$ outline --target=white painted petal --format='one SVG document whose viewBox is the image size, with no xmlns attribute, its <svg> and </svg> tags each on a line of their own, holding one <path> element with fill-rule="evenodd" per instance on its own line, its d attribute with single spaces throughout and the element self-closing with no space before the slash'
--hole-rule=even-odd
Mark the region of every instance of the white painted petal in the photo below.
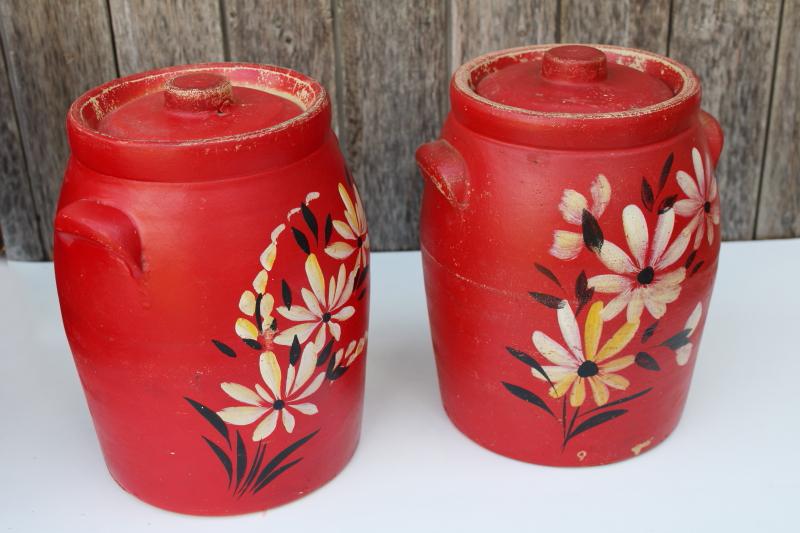
<svg viewBox="0 0 800 533">
<path fill-rule="evenodd" d="M 540 331 L 535 331 L 532 336 L 533 343 L 541 355 L 547 359 L 552 363 L 559 366 L 564 366 L 572 368 L 576 368 L 580 365 L 576 358 L 572 355 L 561 345 L 546 334 Z"/>
<path fill-rule="evenodd" d="M 674 227 L 675 217 L 675 211 L 671 209 L 658 216 L 657 222 L 652 244 L 650 256 L 646 265 L 641 266 L 656 266 L 664 253 L 671 238 Z"/>
<path fill-rule="evenodd" d="M 346 211 L 345 214 L 345 218 L 353 231 L 356 232 L 358 231 L 358 220 L 356 214 L 348 211 Z"/>
<path fill-rule="evenodd" d="M 333 220 L 333 226 L 337 233 L 342 237 L 349 240 L 354 240 L 357 238 L 348 224 L 339 220 Z"/>
<path fill-rule="evenodd" d="M 656 319 L 663 317 L 666 312 L 666 303 L 650 295 L 649 290 L 646 288 L 642 290 L 642 300 L 649 313 Z"/>
<path fill-rule="evenodd" d="M 289 396 L 293 394 L 305 385 L 316 367 L 317 359 L 317 352 L 313 343 L 307 343 L 304 348 L 297 367 L 297 375 L 293 384 L 288 392 Z"/>
<path fill-rule="evenodd" d="M 295 417 L 290 413 L 288 407 L 281 410 L 282 423 L 288 434 L 289 433 L 292 433 L 294 429 L 295 425 Z"/>
<path fill-rule="evenodd" d="M 597 255 L 600 260 L 607 268 L 616 273 L 621 274 L 629 274 L 639 271 L 629 256 L 620 248 L 612 242 L 606 241 Z"/>
<path fill-rule="evenodd" d="M 346 271 L 344 265 L 340 265 L 336 285 L 336 289 L 334 293 L 334 298 L 329 300 L 330 309 L 334 309 L 342 303 L 341 299 L 343 295 L 346 288 L 346 282 L 347 278 Z"/>
<path fill-rule="evenodd" d="M 257 392 L 264 400 L 270 404 L 274 403 L 275 399 L 266 389 L 259 384 L 255 384 L 255 388 Z"/>
<path fill-rule="evenodd" d="M 304 343 L 314 331 L 320 323 L 306 322 L 283 330 L 272 339 L 276 344 L 284 346 L 289 346 L 292 344 L 294 336 L 297 336 L 300 343 Z"/>
<path fill-rule="evenodd" d="M 703 308 L 702 307 L 702 303 L 698 303 L 694 309 L 692 313 L 685 324 L 685 329 L 690 329 L 690 334 L 693 333 L 699 322 L 702 315 Z"/>
<path fill-rule="evenodd" d="M 242 293 L 240 298 L 239 305 L 239 309 L 245 314 L 252 317 L 255 313 L 256 307 L 256 297 L 251 291 L 247 290 Z"/>
<path fill-rule="evenodd" d="M 563 216 L 564 220 L 571 224 L 578 225 L 582 224 L 583 211 L 588 209 L 586 198 L 580 193 L 571 189 L 566 189 L 563 193 L 559 208 Z"/>
<path fill-rule="evenodd" d="M 714 236 L 714 229 L 713 224 L 708 223 L 710 224 L 705 224 L 706 228 L 707 240 L 708 244 L 711 245 L 713 244 Z"/>
<path fill-rule="evenodd" d="M 282 398 L 281 387 L 282 373 L 276 357 L 274 353 L 270 351 L 263 352 L 259 359 L 259 367 L 262 378 L 268 389 L 274 398 Z"/>
<path fill-rule="evenodd" d="M 640 287 L 631 291 L 631 298 L 627 308 L 627 322 L 639 322 L 644 307 L 643 296 L 643 291 Z"/>
<path fill-rule="evenodd" d="M 312 381 L 305 390 L 302 391 L 299 395 L 295 397 L 292 401 L 298 401 L 306 398 L 310 396 L 319 389 L 321 385 L 325 379 L 325 372 L 320 372 Z"/>
<path fill-rule="evenodd" d="M 315 295 L 309 290 L 305 288 L 301 288 L 301 296 L 309 311 L 318 318 L 322 317 L 323 313 Z"/>
<path fill-rule="evenodd" d="M 701 198 L 705 198 L 706 188 L 706 183 L 704 165 L 703 159 L 698 149 L 693 147 L 692 152 L 692 157 L 695 174 Z"/>
<path fill-rule="evenodd" d="M 702 210 L 703 204 L 699 201 L 690 197 L 689 199 L 678 200 L 673 206 L 673 210 L 679 215 L 685 217 L 695 216 L 699 212 Z"/>
<path fill-rule="evenodd" d="M 686 364 L 689 360 L 692 354 L 693 350 L 693 343 L 689 343 L 679 347 L 676 351 L 676 361 L 678 365 L 682 366 Z"/>
<path fill-rule="evenodd" d="M 345 186 L 343 183 L 338 183 L 338 190 L 343 203 L 345 207 L 345 211 L 355 215 L 356 211 Z"/>
<path fill-rule="evenodd" d="M 591 187 L 592 204 L 591 211 L 595 218 L 599 218 L 604 212 L 610 200 L 611 194 L 611 188 L 607 179 L 604 175 L 600 174 L 595 179 Z"/>
<path fill-rule="evenodd" d="M 315 254 L 309 254 L 305 263 L 305 268 L 311 289 L 316 297 L 318 302 L 324 306 L 326 304 L 325 285 L 325 280 L 318 261 Z"/>
<path fill-rule="evenodd" d="M 705 233 L 705 226 L 704 215 L 702 212 L 698 212 L 696 216 L 691 220 L 687 227 L 691 227 L 694 232 L 695 236 L 693 240 L 693 249 L 697 250 L 702 242 L 702 239 Z"/>
<path fill-rule="evenodd" d="M 273 241 L 263 252 L 260 257 L 260 262 L 262 266 L 265 270 L 270 271 L 274 264 L 276 258 L 277 248 L 277 244 Z"/>
<path fill-rule="evenodd" d="M 231 397 L 245 404 L 255 406 L 262 406 L 263 400 L 257 393 L 242 385 L 228 382 L 224 382 L 220 384 L 223 391 Z"/>
<path fill-rule="evenodd" d="M 266 293 L 261 297 L 260 308 L 260 312 L 261 316 L 265 321 L 271 314 L 273 310 L 274 306 L 274 298 L 270 293 Z"/>
<path fill-rule="evenodd" d="M 278 225 L 272 232 L 270 238 L 273 244 L 276 244 L 279 237 L 286 227 L 286 225 L 282 223 L 282 224 Z M 266 270 L 270 270 L 269 268 Z"/>
<path fill-rule="evenodd" d="M 344 289 L 339 297 L 336 305 L 340 306 L 346 303 L 350 298 L 352 294 L 354 286 L 355 278 L 356 271 L 354 269 L 348 276 L 345 284 L 344 285 Z"/>
<path fill-rule="evenodd" d="M 301 413 L 307 415 L 313 415 L 318 413 L 318 409 L 315 404 L 309 403 L 303 403 L 299 404 L 291 404 L 291 407 Z"/>
<path fill-rule="evenodd" d="M 567 377 L 567 376 L 576 372 L 576 367 L 552 366 L 546 365 L 542 368 L 553 383 L 558 382 Z M 533 377 L 544 381 L 545 380 L 544 376 L 535 369 L 531 369 Z"/>
<path fill-rule="evenodd" d="M 266 287 L 268 282 L 268 272 L 265 270 L 261 270 L 257 275 L 254 280 L 252 285 L 257 294 L 262 294 L 266 291 Z"/>
<path fill-rule="evenodd" d="M 341 326 L 337 323 L 336 323 L 332 321 L 328 323 L 328 326 L 332 335 L 337 341 L 340 339 L 341 335 Z"/>
<path fill-rule="evenodd" d="M 720 222 L 720 206 L 718 201 L 714 201 L 716 202 L 712 202 L 711 209 L 711 217 L 715 225 L 718 225 Z"/>
<path fill-rule="evenodd" d="M 718 190 L 716 178 L 712 174 L 710 182 L 710 188 L 708 196 L 707 195 L 707 200 L 713 203 L 716 199 L 718 194 Z"/>
<path fill-rule="evenodd" d="M 336 242 L 331 244 L 325 248 L 325 252 L 330 256 L 336 259 L 344 259 L 350 256 L 356 249 L 355 247 L 347 243 L 343 242 Z"/>
<path fill-rule="evenodd" d="M 259 419 L 262 415 L 268 411 L 268 408 L 251 406 L 239 406 L 224 408 L 216 413 L 227 423 L 235 425 L 248 425 Z"/>
<path fill-rule="evenodd" d="M 353 306 L 347 306 L 342 309 L 332 316 L 332 318 L 338 321 L 343 321 L 348 319 L 355 314 L 355 310 Z"/>
<path fill-rule="evenodd" d="M 235 331 L 240 338 L 245 339 L 254 340 L 258 338 L 259 332 L 257 328 L 253 323 L 248 320 L 243 318 L 238 318 L 235 324 Z"/>
<path fill-rule="evenodd" d="M 562 230 L 555 230 L 553 244 L 550 250 L 550 254 L 559 259 L 564 260 L 570 260 L 575 258 L 580 252 L 583 247 L 583 236 L 579 233 Z"/>
<path fill-rule="evenodd" d="M 276 427 L 278 418 L 278 412 L 274 410 L 265 417 L 265 418 L 256 428 L 253 434 L 253 441 L 257 442 L 263 440 L 273 433 Z"/>
<path fill-rule="evenodd" d="M 588 286 L 595 289 L 599 293 L 614 293 L 614 294 L 626 291 L 632 287 L 633 283 L 630 277 L 614 274 L 607 274 L 603 275 L 594 276 L 588 280 Z"/>
<path fill-rule="evenodd" d="M 702 198 L 698 189 L 696 181 L 689 174 L 684 171 L 678 171 L 676 174 L 676 179 L 681 189 L 688 198 L 701 202 Z"/>
<path fill-rule="evenodd" d="M 327 329 L 331 327 L 331 322 L 328 322 L 327 326 L 323 323 L 320 328 L 317 334 L 313 343 L 318 350 L 322 350 L 327 341 Z"/>
<path fill-rule="evenodd" d="M 691 238 L 692 228 L 688 226 L 682 230 L 667 249 L 665 253 L 658 260 L 653 262 L 652 266 L 657 271 L 667 268 L 675 263 L 683 254 L 687 248 Z"/>
<path fill-rule="evenodd" d="M 577 360 L 584 361 L 584 357 L 580 331 L 576 318 L 570 306 L 566 301 L 562 301 L 563 305 L 557 311 L 557 316 L 562 335 L 566 344 L 567 349 L 574 355 Z"/>
<path fill-rule="evenodd" d="M 645 267 L 645 258 L 649 241 L 649 232 L 646 220 L 640 208 L 636 205 L 630 204 L 623 209 L 623 225 L 627 243 L 636 264 L 640 269 Z"/>
<path fill-rule="evenodd" d="M 308 309 L 299 305 L 295 304 L 289 309 L 284 306 L 279 307 L 277 310 L 280 315 L 295 322 L 302 322 L 315 321 L 319 320 L 319 317 Z"/>
<path fill-rule="evenodd" d="M 335 353 L 334 358 L 334 367 L 338 367 L 344 355 L 344 351 L 345 350 L 341 349 Z"/>
<path fill-rule="evenodd" d="M 609 321 L 618 315 L 628 304 L 632 296 L 632 290 L 627 290 L 622 292 L 606 304 L 601 312 L 601 318 L 605 321 Z"/>
<path fill-rule="evenodd" d="M 335 305 L 335 301 L 334 297 L 336 292 L 336 282 L 334 278 L 330 277 L 329 279 L 327 296 L 327 300 L 328 304 L 331 308 Z"/>
</svg>

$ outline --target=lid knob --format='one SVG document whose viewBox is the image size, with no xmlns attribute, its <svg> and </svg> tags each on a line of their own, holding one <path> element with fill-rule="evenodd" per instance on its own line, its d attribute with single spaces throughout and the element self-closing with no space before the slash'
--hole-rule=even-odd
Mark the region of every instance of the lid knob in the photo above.
<svg viewBox="0 0 800 533">
<path fill-rule="evenodd" d="M 541 68 L 543 78 L 553 81 L 559 81 L 579 83 L 601 81 L 605 79 L 607 74 L 607 60 L 605 54 L 600 50 L 589 46 L 579 45 L 565 45 L 549 49 L 544 55 Z"/>
<path fill-rule="evenodd" d="M 166 107 L 170 109 L 185 111 L 219 111 L 232 102 L 232 86 L 230 82 L 225 76 L 204 72 L 197 72 L 178 76 L 168 80 L 165 86 L 164 98 Z"/>
</svg>

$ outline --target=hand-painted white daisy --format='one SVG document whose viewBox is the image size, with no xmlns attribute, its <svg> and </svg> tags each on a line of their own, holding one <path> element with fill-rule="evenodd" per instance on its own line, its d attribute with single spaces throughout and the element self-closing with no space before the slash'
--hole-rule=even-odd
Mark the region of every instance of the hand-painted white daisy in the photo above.
<svg viewBox="0 0 800 533">
<path fill-rule="evenodd" d="M 532 337 L 533 343 L 541 355 L 549 360 L 555 366 L 544 366 L 543 369 L 554 384 L 550 389 L 550 396 L 560 398 L 570 391 L 569 402 L 574 407 L 582 406 L 586 395 L 585 382 L 589 382 L 595 403 L 599 406 L 606 404 L 609 398 L 609 387 L 619 390 L 626 390 L 630 383 L 626 378 L 614 373 L 633 364 L 636 356 L 628 355 L 613 359 L 631 341 L 639 326 L 638 321 L 624 323 L 603 346 L 598 349 L 602 334 L 603 324 L 602 317 L 603 303 L 598 301 L 591 306 L 585 320 L 583 342 L 574 313 L 566 301 L 562 301 L 562 305 L 557 312 L 560 329 L 566 348 L 541 331 L 535 331 Z M 532 375 L 541 380 L 546 379 L 533 368 Z"/>
<path fill-rule="evenodd" d="M 255 391 L 239 384 L 225 382 L 220 384 L 223 391 L 232 398 L 247 405 L 224 408 L 217 413 L 225 422 L 240 426 L 249 425 L 265 417 L 256 427 L 252 437 L 253 441 L 260 441 L 272 434 L 276 427 L 279 417 L 287 433 L 292 433 L 295 425 L 295 418 L 292 411 L 307 415 L 317 414 L 318 410 L 315 404 L 303 401 L 319 389 L 325 378 L 324 372 L 319 373 L 313 380 L 309 381 L 316 367 L 317 354 L 310 342 L 304 349 L 297 366 L 289 366 L 285 383 L 282 388 L 282 372 L 274 353 L 269 351 L 261 354 L 259 361 L 261 375 L 266 385 L 266 389 L 259 384 L 255 384 Z"/>
<path fill-rule="evenodd" d="M 369 238 L 367 230 L 366 217 L 358 191 L 354 188 L 355 203 L 353 203 L 344 185 L 340 183 L 338 189 L 345 208 L 344 214 L 346 222 L 334 219 L 332 223 L 336 232 L 345 240 L 332 243 L 324 249 L 328 255 L 337 259 L 345 259 L 355 253 L 356 257 L 354 269 L 358 269 L 361 265 L 366 265 L 369 251 Z M 344 241 L 353 241 L 352 244 Z"/>
<path fill-rule="evenodd" d="M 703 309 L 702 307 L 702 303 L 698 303 L 686 322 L 684 330 L 684 338 L 689 338 L 694 332 L 702 316 Z M 676 350 L 676 360 L 678 365 L 683 366 L 688 362 L 692 354 L 694 346 L 692 342 L 688 342 Z"/>
<path fill-rule="evenodd" d="M 235 325 L 236 334 L 242 339 L 256 341 L 261 334 L 272 324 L 271 314 L 273 310 L 274 302 L 272 295 L 266 292 L 269 275 L 266 270 L 261 270 L 252 283 L 255 292 L 246 289 L 240 297 L 239 308 L 244 314 L 253 319 L 256 323 L 246 318 L 238 318 Z"/>
<path fill-rule="evenodd" d="M 601 174 L 596 177 L 591 186 L 592 205 L 590 209 L 584 195 L 572 189 L 564 190 L 559 208 L 565 221 L 570 224 L 579 226 L 583 224 L 584 211 L 588 211 L 597 219 L 603 214 L 609 202 L 611 194 L 611 187 L 606 177 Z M 575 258 L 580 252 L 583 246 L 583 236 L 580 231 L 576 232 L 563 230 L 554 230 L 554 243 L 550 250 L 551 255 L 563 260 L 570 260 Z"/>
<path fill-rule="evenodd" d="M 696 231 L 693 248 L 698 249 L 705 233 L 709 246 L 714 242 L 714 226 L 720 224 L 720 212 L 717 185 L 716 179 L 711 171 L 706 172 L 704 168 L 703 159 L 697 148 L 692 148 L 692 157 L 696 180 L 684 171 L 678 171 L 676 177 L 679 185 L 688 198 L 677 201 L 674 205 L 674 209 L 678 215 L 691 218 L 689 226 Z"/>
<path fill-rule="evenodd" d="M 335 355 L 335 367 L 344 366 L 349 366 L 362 354 L 367 338 L 363 337 L 356 342 L 355 340 L 351 341 L 345 349 L 344 348 L 337 351 Z"/>
<path fill-rule="evenodd" d="M 597 254 L 602 263 L 614 273 L 595 276 L 588 280 L 588 285 L 598 293 L 617 294 L 603 309 L 603 320 L 610 320 L 627 306 L 627 322 L 638 321 L 645 306 L 653 317 L 660 318 L 666 313 L 666 305 L 678 299 L 686 269 L 682 267 L 666 272 L 682 256 L 688 245 L 692 229 L 687 227 L 669 244 L 674 226 L 675 214 L 672 209 L 660 214 L 651 243 L 646 220 L 640 208 L 632 204 L 623 209 L 623 225 L 627 243 L 632 255 L 630 256 L 615 244 L 606 240 Z"/>
<path fill-rule="evenodd" d="M 337 341 L 341 336 L 340 322 L 352 317 L 355 312 L 354 306 L 345 306 L 353 292 L 355 270 L 347 277 L 344 265 L 340 265 L 337 279 L 331 277 L 326 291 L 325 280 L 318 261 L 315 254 L 309 254 L 305 264 L 305 269 L 311 290 L 302 287 L 301 294 L 306 307 L 294 304 L 289 308 L 282 306 L 277 310 L 280 315 L 299 324 L 283 330 L 273 338 L 276 344 L 288 346 L 292 344 L 294 337 L 297 336 L 300 343 L 305 343 L 316 330 L 317 332 L 314 342 L 320 351 L 327 340 L 327 330 Z"/>
</svg>

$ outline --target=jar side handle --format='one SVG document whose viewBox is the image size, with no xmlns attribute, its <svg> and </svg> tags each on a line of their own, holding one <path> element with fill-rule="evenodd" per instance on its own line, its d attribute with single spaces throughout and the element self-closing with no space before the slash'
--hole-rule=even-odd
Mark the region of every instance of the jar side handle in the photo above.
<svg viewBox="0 0 800 533">
<path fill-rule="evenodd" d="M 467 166 L 461 154 L 448 142 L 440 139 L 421 145 L 416 152 L 416 158 L 417 164 L 423 176 L 430 181 L 452 206 L 458 209 L 464 209 L 468 203 L 469 195 L 469 183 Z"/>
<path fill-rule="evenodd" d="M 83 199 L 73 202 L 59 209 L 55 221 L 55 232 L 56 238 L 69 239 L 81 239 L 89 241 L 104 248 L 125 265 L 132 277 L 137 278 L 143 273 L 142 248 L 139 232 L 133 221 L 122 211 L 114 207 L 92 200 Z"/>
<path fill-rule="evenodd" d="M 706 112 L 701 110 L 700 113 L 700 121 L 706 136 L 711 153 L 713 167 L 716 168 L 716 167 L 724 145 L 724 136 L 723 131 L 718 121 L 713 116 Z"/>
</svg>

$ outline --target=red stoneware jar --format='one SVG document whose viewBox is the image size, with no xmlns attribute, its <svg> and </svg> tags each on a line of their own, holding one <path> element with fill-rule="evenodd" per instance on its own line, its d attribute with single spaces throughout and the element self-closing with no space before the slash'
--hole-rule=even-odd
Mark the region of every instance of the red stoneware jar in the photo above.
<svg viewBox="0 0 800 533">
<path fill-rule="evenodd" d="M 109 471 L 123 488 L 145 501 L 177 512 L 218 515 L 262 510 L 293 500 L 332 479 L 350 459 L 358 442 L 363 398 L 368 299 L 368 239 L 363 207 L 330 127 L 331 109 L 328 93 L 315 81 L 292 70 L 269 66 L 224 63 L 176 67 L 139 74 L 95 88 L 80 97 L 69 110 L 67 128 L 72 150 L 56 215 L 55 268 L 64 325 Z"/>
<path fill-rule="evenodd" d="M 504 455 L 535 463 L 564 466 L 595 465 L 623 460 L 653 448 L 676 427 L 685 402 L 711 294 L 720 245 L 719 200 L 714 171 L 722 146 L 722 133 L 715 119 L 700 110 L 700 84 L 694 73 L 682 64 L 652 53 L 614 46 L 530 46 L 488 54 L 460 66 L 451 81 L 452 110 L 438 139 L 419 148 L 416 158 L 426 180 L 421 217 L 421 245 L 432 336 L 444 406 L 455 425 L 475 442 Z"/>
</svg>

